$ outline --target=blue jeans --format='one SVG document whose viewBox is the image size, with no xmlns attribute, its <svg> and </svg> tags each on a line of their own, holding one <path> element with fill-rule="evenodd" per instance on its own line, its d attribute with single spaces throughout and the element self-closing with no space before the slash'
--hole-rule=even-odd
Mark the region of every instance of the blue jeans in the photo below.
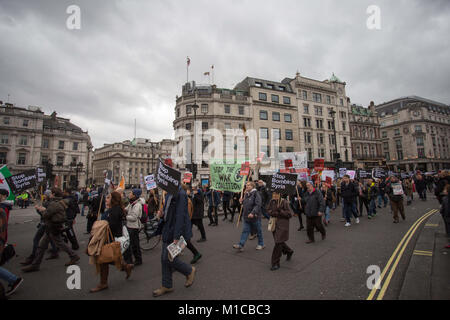
<svg viewBox="0 0 450 320">
<path fill-rule="evenodd" d="M 264 246 L 262 230 L 261 225 L 261 221 L 262 220 L 258 219 L 255 221 L 251 221 L 253 222 L 248 221 L 244 221 L 244 226 L 243 230 L 239 244 L 243 248 L 251 232 L 251 228 L 253 224 L 254 228 L 255 226 L 257 231 L 258 245 L 263 246 Z"/>
<path fill-rule="evenodd" d="M 81 210 L 81 216 L 84 216 L 84 211 L 86 206 L 83 202 Z"/>
<path fill-rule="evenodd" d="M 2 279 L 7 282 L 9 286 L 11 286 L 17 281 L 18 277 L 2 267 L 0 267 L 0 279 Z"/>
<path fill-rule="evenodd" d="M 345 218 L 347 223 L 351 223 L 351 222 L 352 213 L 355 218 L 357 218 L 358 217 L 354 210 L 353 209 L 353 203 L 345 203 L 344 201 L 343 205 L 343 209 L 345 214 Z"/>
<path fill-rule="evenodd" d="M 325 220 L 327 223 L 330 219 L 330 207 L 326 206 L 325 215 Z"/>
<path fill-rule="evenodd" d="M 266 219 L 270 219 L 270 217 L 267 212 L 265 207 L 261 207 L 262 214 Z"/>
<path fill-rule="evenodd" d="M 178 255 L 172 262 L 169 261 L 168 256 L 168 251 L 167 249 L 168 243 L 163 243 L 162 248 L 161 260 L 162 268 L 162 286 L 168 288 L 173 288 L 172 277 L 172 272 L 177 271 L 186 276 L 190 275 L 192 271 L 192 267 L 180 260 Z"/>
<path fill-rule="evenodd" d="M 352 212 L 355 217 L 358 217 L 357 203 L 356 200 L 352 203 Z"/>
<path fill-rule="evenodd" d="M 370 202 L 369 207 L 369 211 L 368 216 L 374 216 L 372 215 L 376 214 L 376 204 L 375 199 L 371 199 Z"/>
<path fill-rule="evenodd" d="M 386 207 L 388 203 L 388 199 L 386 195 L 384 193 L 383 195 L 379 194 L 378 197 L 378 206 L 381 206 L 382 202 L 383 199 L 384 203 L 384 207 Z"/>
</svg>

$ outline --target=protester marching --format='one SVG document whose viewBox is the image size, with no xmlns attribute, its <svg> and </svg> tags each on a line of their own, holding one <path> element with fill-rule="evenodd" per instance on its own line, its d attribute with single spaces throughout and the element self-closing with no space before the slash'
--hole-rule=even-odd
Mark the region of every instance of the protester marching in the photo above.
<svg viewBox="0 0 450 320">
<path fill-rule="evenodd" d="M 146 241 L 161 239 L 161 286 L 153 291 L 153 297 L 159 297 L 175 290 L 172 272 L 177 271 L 186 277 L 185 288 L 192 286 L 199 270 L 194 267 L 203 256 L 200 252 L 202 244 L 194 245 L 194 232 L 196 243 L 206 242 L 208 237 L 214 237 L 218 226 L 219 214 L 223 214 L 222 221 L 232 222 L 242 231 L 238 242 L 232 245 L 237 254 L 243 252 L 249 240 L 257 238 L 255 249 L 259 251 L 265 249 L 264 228 L 271 232 L 274 240 L 269 270 L 280 270 L 281 256 L 286 255 L 286 260 L 290 261 L 295 249 L 288 245 L 290 220 L 294 217 L 295 225 L 299 234 L 309 245 L 316 242 L 315 232 L 319 232 L 323 241 L 327 240 L 327 232 L 340 217 L 347 230 L 354 224 L 361 224 L 363 216 L 368 216 L 364 223 L 377 218 L 377 209 L 390 208 L 394 225 L 408 219 L 408 207 L 414 202 L 414 192 L 423 201 L 427 201 L 427 193 L 434 194 L 441 205 L 441 212 L 448 237 L 450 228 L 449 207 L 450 176 L 445 170 L 432 176 L 420 172 L 404 173 L 393 173 L 377 168 L 371 171 L 325 168 L 320 162 L 312 170 L 303 165 L 298 168 L 298 161 L 285 161 L 278 171 L 260 172 L 246 162 L 231 163 L 216 161 L 210 165 L 210 180 L 203 185 L 189 173 L 184 175 L 167 163 L 160 161 L 156 173 L 145 177 L 145 184 L 139 188 L 125 190 L 124 181 L 115 186 L 105 171 L 105 184 L 76 190 L 49 185 L 44 189 L 36 183 L 21 187 L 12 180 L 7 189 L 0 189 L 0 253 L 6 254 L 8 217 L 14 206 L 23 209 L 33 204 L 40 221 L 30 243 L 30 253 L 22 262 L 24 273 L 39 271 L 47 248 L 51 246 L 47 260 L 58 259 L 62 250 L 71 258 L 64 266 L 76 265 L 82 258 L 75 252 L 81 248 L 77 236 L 78 231 L 75 224 L 76 216 L 86 216 L 86 232 L 89 236 L 88 245 L 83 248 L 100 279 L 99 284 L 89 291 L 93 293 L 108 289 L 109 266 L 113 265 L 129 279 L 136 266 L 143 265 L 142 230 L 146 232 Z M 25 279 L 0 266 L 0 278 L 7 283 L 6 295 L 11 296 Z M 186 247 L 193 253 L 190 263 L 183 262 L 182 257 Z M 204 225 L 204 218 L 209 218 L 208 231 Z"/>
</svg>

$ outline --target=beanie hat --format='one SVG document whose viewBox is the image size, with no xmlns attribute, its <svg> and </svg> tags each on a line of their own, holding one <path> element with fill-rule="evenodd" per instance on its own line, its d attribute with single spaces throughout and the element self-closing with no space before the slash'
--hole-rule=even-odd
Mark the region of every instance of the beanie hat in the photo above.
<svg viewBox="0 0 450 320">
<path fill-rule="evenodd" d="M 132 192 L 135 196 L 137 198 L 139 198 L 141 196 L 142 192 L 142 190 L 137 188 L 135 189 L 133 189 Z"/>
</svg>

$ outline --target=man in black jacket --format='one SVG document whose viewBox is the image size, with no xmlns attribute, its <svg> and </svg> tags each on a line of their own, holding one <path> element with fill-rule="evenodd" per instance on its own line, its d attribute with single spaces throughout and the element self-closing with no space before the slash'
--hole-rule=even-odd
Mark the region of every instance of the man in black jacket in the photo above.
<svg viewBox="0 0 450 320">
<path fill-rule="evenodd" d="M 314 188 L 313 184 L 311 182 L 307 182 L 307 191 L 304 195 L 305 201 L 305 211 L 307 227 L 307 233 L 309 240 L 305 243 L 309 244 L 314 242 L 314 228 L 316 227 L 322 235 L 322 240 L 324 240 L 326 236 L 326 231 L 322 224 L 322 217 L 324 214 L 326 207 L 325 201 L 320 190 Z"/>
<path fill-rule="evenodd" d="M 201 234 L 201 238 L 196 241 L 198 242 L 202 242 L 206 241 L 206 235 L 203 223 L 204 211 L 204 198 L 202 192 L 200 188 L 196 186 L 194 186 L 193 193 L 193 213 L 191 221 L 192 225 L 196 225 L 198 228 Z"/>
<path fill-rule="evenodd" d="M 67 222 L 64 231 L 68 240 L 70 241 L 73 250 L 79 250 L 79 245 L 73 227 L 77 215 L 80 211 L 77 199 L 70 188 L 67 188 L 64 192 L 64 196 L 63 198 L 67 205 L 66 214 L 67 218 Z"/>
<path fill-rule="evenodd" d="M 400 212 L 403 220 L 405 220 L 405 216 L 403 198 L 404 191 L 402 185 L 396 176 L 392 176 L 390 182 L 386 186 L 386 192 L 388 195 L 391 202 L 391 207 L 392 207 L 394 223 L 398 223 L 399 221 L 398 213 Z"/>
<path fill-rule="evenodd" d="M 418 193 L 420 198 L 422 201 L 426 201 L 426 183 L 421 174 L 416 175 L 416 179 L 415 183 L 417 192 Z"/>
<path fill-rule="evenodd" d="M 346 221 L 345 227 L 351 226 L 351 221 L 352 213 L 358 225 L 359 221 L 358 215 L 354 212 L 353 208 L 353 204 L 358 193 L 355 187 L 354 183 L 351 182 L 349 175 L 344 175 L 341 185 L 341 196 L 343 199 L 343 206 L 344 214 Z"/>
</svg>

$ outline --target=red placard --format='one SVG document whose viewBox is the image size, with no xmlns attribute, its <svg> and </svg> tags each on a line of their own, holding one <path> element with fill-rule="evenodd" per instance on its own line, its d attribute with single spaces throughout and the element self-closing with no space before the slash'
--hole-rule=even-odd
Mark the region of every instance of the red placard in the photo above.
<svg viewBox="0 0 450 320">
<path fill-rule="evenodd" d="M 314 170 L 317 171 L 323 171 L 324 169 L 324 159 L 315 159 L 314 162 Z"/>
<path fill-rule="evenodd" d="M 249 162 L 246 162 L 241 165 L 240 175 L 243 176 L 248 176 L 250 171 L 250 167 Z"/>
<path fill-rule="evenodd" d="M 285 168 L 287 169 L 293 167 L 293 164 L 292 159 L 286 159 L 285 161 L 284 159 Z"/>
<path fill-rule="evenodd" d="M 331 187 L 332 181 L 331 177 L 328 177 L 327 175 L 326 179 L 326 183 L 330 185 Z"/>
<path fill-rule="evenodd" d="M 173 167 L 173 164 L 172 159 L 168 158 L 164 160 L 164 164 L 170 167 Z"/>
<path fill-rule="evenodd" d="M 188 172 L 186 172 L 185 174 L 184 172 L 183 179 L 183 183 L 190 183 L 192 179 L 192 173 Z"/>
</svg>

